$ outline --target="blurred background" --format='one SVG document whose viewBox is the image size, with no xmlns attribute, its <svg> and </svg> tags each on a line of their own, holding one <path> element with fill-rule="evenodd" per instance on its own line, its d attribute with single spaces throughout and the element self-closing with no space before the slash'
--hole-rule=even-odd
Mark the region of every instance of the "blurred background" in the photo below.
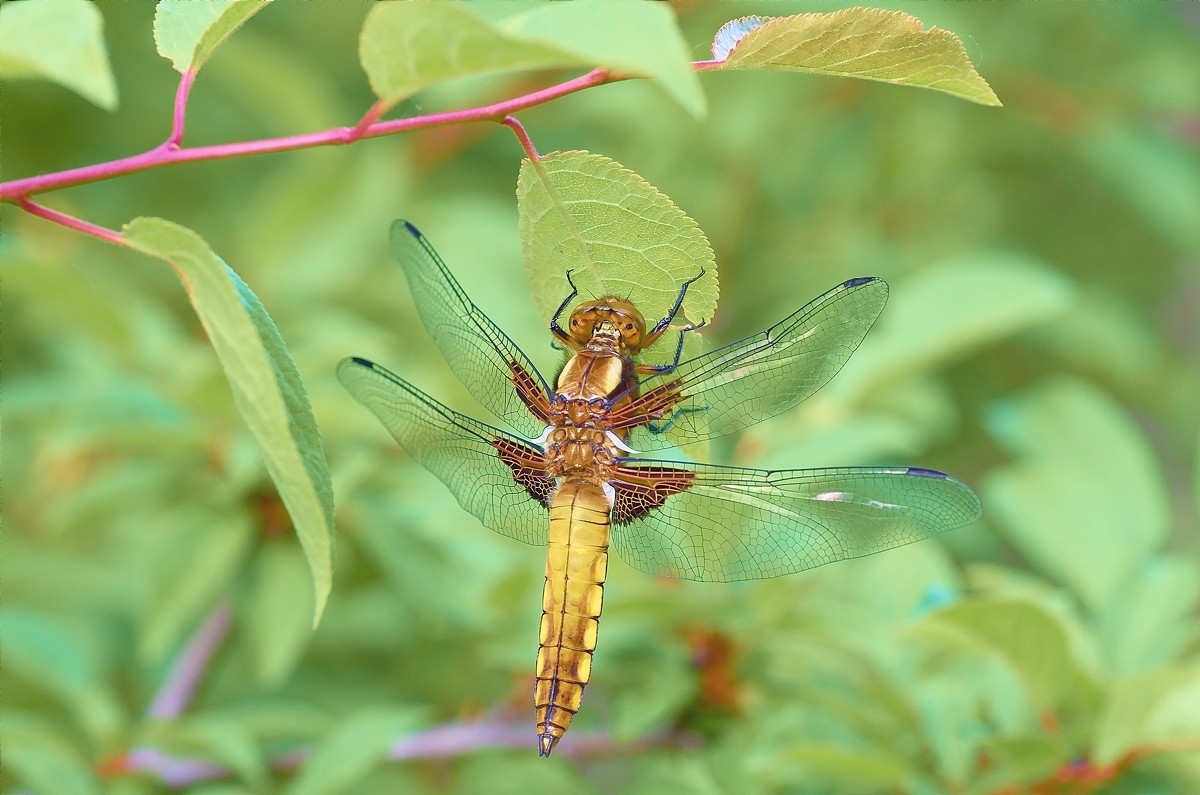
<svg viewBox="0 0 1200 795">
<path fill-rule="evenodd" d="M 386 241 L 389 222 L 403 216 L 423 229 L 469 293 L 541 365 L 556 360 L 523 278 L 514 189 L 522 151 L 508 129 L 480 124 L 260 157 L 160 169 L 41 197 L 48 206 L 115 229 L 137 215 L 157 215 L 196 230 L 253 288 L 277 322 L 309 390 L 334 478 L 339 532 L 333 595 L 319 630 L 310 633 L 311 587 L 302 555 L 214 355 L 169 267 L 3 206 L 3 609 L 4 791 L 144 793 L 166 785 L 127 752 L 145 748 L 234 770 L 228 777 L 180 776 L 195 791 L 408 792 L 1187 793 L 1200 791 L 1200 12 L 1193 4 L 977 4 L 890 4 L 955 33 L 1006 106 L 988 109 L 932 92 L 843 79 L 764 73 L 704 74 L 711 115 L 696 122 L 644 80 L 601 87 L 519 114 L 540 152 L 581 148 L 611 157 L 647 178 L 700 223 L 717 254 L 722 300 L 705 336 L 712 345 L 760 330 L 848 277 L 884 276 L 893 292 L 881 320 L 839 378 L 801 407 L 712 447 L 715 461 L 763 467 L 905 464 L 944 469 L 974 486 L 985 505 L 982 521 L 937 540 L 775 581 L 720 585 L 664 581 L 612 562 L 599 648 L 583 711 L 551 760 L 535 756 L 530 702 L 544 553 L 488 532 L 405 455 L 333 378 L 336 361 L 351 353 L 375 359 L 462 411 L 487 417 L 453 377 L 419 323 Z M 356 60 L 357 35 L 369 3 L 271 5 L 220 48 L 192 90 L 186 145 L 275 137 L 353 124 L 374 100 Z M 104 161 L 155 147 L 168 133 L 177 74 L 154 52 L 151 3 L 99 2 L 121 102 L 111 114 L 48 82 L 6 82 L 0 113 L 5 180 Z M 383 762 L 390 736 L 486 717 L 528 727 L 528 744 L 415 761 Z M 181 648 L 228 607 L 229 627 L 183 717 L 165 721 L 146 716 Z M 412 115 L 494 101 L 566 79 L 559 73 L 477 79 L 427 92 L 392 115 Z M 839 3 L 676 4 L 685 37 L 701 61 L 717 28 L 732 16 L 835 9 Z M 325 773 L 271 771 L 313 747 Z"/>
</svg>

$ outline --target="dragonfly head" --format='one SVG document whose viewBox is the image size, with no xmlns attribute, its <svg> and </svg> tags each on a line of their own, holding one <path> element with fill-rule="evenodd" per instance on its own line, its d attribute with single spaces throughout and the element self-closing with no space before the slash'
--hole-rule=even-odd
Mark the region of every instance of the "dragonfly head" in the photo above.
<svg viewBox="0 0 1200 795">
<path fill-rule="evenodd" d="M 622 348 L 631 353 L 640 351 L 646 334 L 644 317 L 629 301 L 610 296 L 579 305 L 572 313 L 567 331 L 572 340 L 583 348 L 597 336 L 616 340 Z"/>
</svg>

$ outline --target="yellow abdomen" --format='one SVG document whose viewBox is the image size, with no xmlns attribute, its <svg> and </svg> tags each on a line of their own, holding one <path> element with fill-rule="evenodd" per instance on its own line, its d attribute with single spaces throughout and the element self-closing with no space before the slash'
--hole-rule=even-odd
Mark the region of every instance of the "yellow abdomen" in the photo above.
<svg viewBox="0 0 1200 795">
<path fill-rule="evenodd" d="M 607 563 L 610 504 L 599 484 L 585 480 L 566 480 L 557 492 L 551 506 L 550 528 L 535 688 L 535 713 L 540 755 L 547 756 L 567 729 L 580 706 L 583 690 L 589 679 L 597 635 Z"/>
</svg>

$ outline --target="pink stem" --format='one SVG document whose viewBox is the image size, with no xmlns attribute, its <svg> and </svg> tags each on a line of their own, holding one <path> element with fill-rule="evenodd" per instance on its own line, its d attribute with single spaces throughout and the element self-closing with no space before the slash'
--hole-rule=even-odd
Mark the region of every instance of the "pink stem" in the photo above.
<svg viewBox="0 0 1200 795">
<path fill-rule="evenodd" d="M 175 99 L 171 133 L 164 145 L 164 148 L 179 148 L 183 138 L 187 100 L 196 75 L 195 70 L 186 70 L 181 77 Z"/>
<path fill-rule="evenodd" d="M 147 712 L 148 717 L 160 719 L 174 718 L 181 714 L 189 705 L 201 678 L 212 656 L 229 631 L 231 622 L 231 602 L 226 598 L 219 602 L 189 640 L 174 662 L 166 680 L 156 695 Z"/>
<path fill-rule="evenodd" d="M 409 118 L 370 123 L 360 130 L 362 124 L 300 135 L 191 148 L 180 148 L 171 140 L 144 153 L 100 164 L 0 183 L 0 200 L 18 202 L 23 197 L 45 191 L 73 186 L 172 164 L 286 151 L 316 146 L 352 143 L 361 138 L 371 138 L 414 130 L 459 123 L 498 120 L 509 114 L 591 87 L 627 78 L 602 69 L 597 69 L 579 77 L 545 89 L 501 102 L 460 110 Z M 186 92 L 182 81 L 177 96 L 176 117 L 182 121 L 180 94 L 186 102 Z M 364 121 L 372 117 L 369 111 Z"/>
<path fill-rule="evenodd" d="M 541 158 L 536 149 L 523 125 L 514 116 L 508 115 L 501 120 L 501 124 L 509 127 L 513 130 L 530 160 L 540 160 Z"/>
<path fill-rule="evenodd" d="M 111 243 L 122 244 L 123 240 L 121 233 L 74 217 L 48 208 L 35 203 L 26 197 L 22 196 L 18 198 L 16 203 L 28 212 L 64 226 L 96 237 Z"/>
<path fill-rule="evenodd" d="M 475 723 L 461 722 L 437 726 L 401 737 L 393 745 L 388 756 L 391 761 L 449 758 L 486 748 L 525 748 L 532 753 L 532 731 L 529 723 L 485 722 Z M 122 761 L 122 771 L 139 771 L 153 774 L 170 787 L 181 788 L 205 781 L 229 777 L 230 771 L 220 764 L 197 758 L 177 757 L 152 747 L 139 747 L 129 752 Z M 569 735 L 557 752 L 558 756 L 578 756 L 630 749 L 673 742 L 688 746 L 694 742 L 688 737 L 657 733 L 629 742 L 617 742 L 605 734 L 575 731 Z M 291 771 L 302 765 L 310 756 L 310 748 L 302 747 L 267 760 L 271 769 L 284 772 Z"/>
</svg>

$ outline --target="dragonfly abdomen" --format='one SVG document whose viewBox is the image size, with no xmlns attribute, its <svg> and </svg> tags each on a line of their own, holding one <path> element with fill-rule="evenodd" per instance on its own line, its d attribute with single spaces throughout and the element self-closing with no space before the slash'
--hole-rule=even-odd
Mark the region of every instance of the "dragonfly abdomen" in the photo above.
<svg viewBox="0 0 1200 795">
<path fill-rule="evenodd" d="M 585 479 L 567 479 L 560 487 L 552 502 L 535 691 L 535 714 L 540 755 L 547 756 L 568 728 L 580 705 L 583 691 L 590 677 L 592 656 L 596 643 L 607 566 L 610 501 L 599 484 Z"/>
</svg>

